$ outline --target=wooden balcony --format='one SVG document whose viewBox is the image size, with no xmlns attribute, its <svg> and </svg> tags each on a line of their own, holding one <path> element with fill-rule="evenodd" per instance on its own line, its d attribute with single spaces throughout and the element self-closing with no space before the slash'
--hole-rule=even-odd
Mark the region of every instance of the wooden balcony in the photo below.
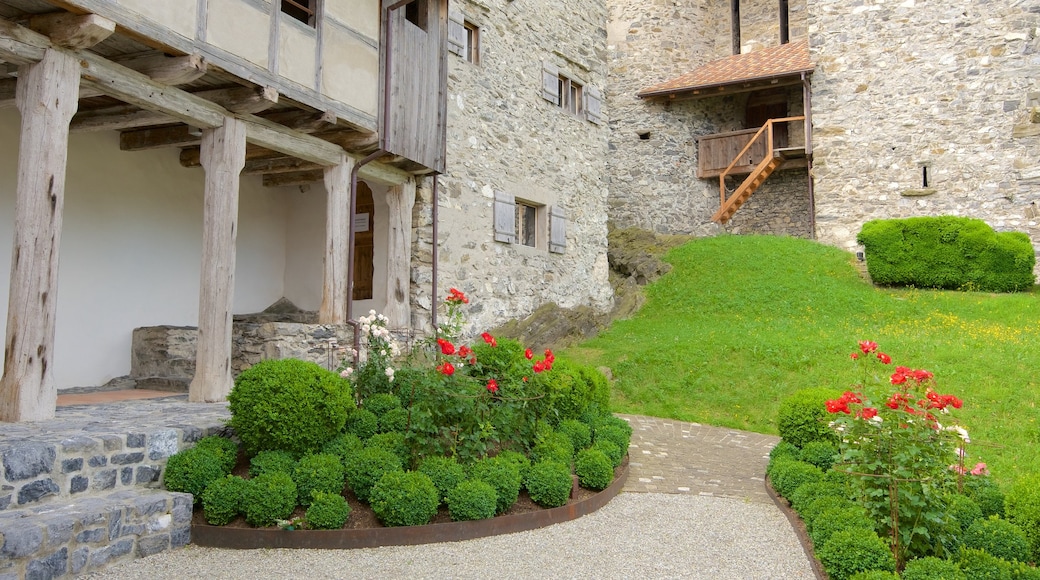
<svg viewBox="0 0 1040 580">
<path fill-rule="evenodd" d="M 748 175 L 769 155 L 769 144 L 763 139 L 756 140 L 746 152 L 744 149 L 760 130 L 760 127 L 744 130 L 708 135 L 699 138 L 698 159 L 698 179 L 716 178 L 736 160 L 728 175 Z M 780 166 L 779 170 L 806 167 L 804 139 L 800 137 L 790 139 L 795 142 L 789 146 L 786 139 L 778 139 L 774 145 L 787 153 L 788 159 Z M 788 118 L 801 121 L 804 117 Z M 783 121 L 778 119 L 773 122 Z"/>
</svg>

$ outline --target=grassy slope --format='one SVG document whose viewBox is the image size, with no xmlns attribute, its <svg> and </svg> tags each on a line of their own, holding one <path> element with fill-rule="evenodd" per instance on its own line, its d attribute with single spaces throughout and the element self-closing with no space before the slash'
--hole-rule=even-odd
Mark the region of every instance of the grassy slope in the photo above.
<svg viewBox="0 0 1040 580">
<path fill-rule="evenodd" d="M 798 239 L 757 236 L 723 236 L 695 241 L 671 251 L 666 258 L 675 270 L 648 288 L 648 302 L 634 319 L 616 322 L 608 332 L 565 353 L 571 359 L 613 369 L 616 410 L 775 434 L 774 416 L 781 398 L 798 389 L 813 386 L 849 387 L 859 380 L 858 372 L 849 357 L 859 340 L 875 340 L 893 359 L 893 364 L 934 371 L 940 392 L 956 394 L 966 401 L 957 417 L 974 436 L 969 461 L 987 461 L 998 480 L 1007 481 L 1025 473 L 1040 473 L 1040 297 L 1037 293 L 1012 295 L 876 289 L 861 279 L 845 251 Z"/>
</svg>

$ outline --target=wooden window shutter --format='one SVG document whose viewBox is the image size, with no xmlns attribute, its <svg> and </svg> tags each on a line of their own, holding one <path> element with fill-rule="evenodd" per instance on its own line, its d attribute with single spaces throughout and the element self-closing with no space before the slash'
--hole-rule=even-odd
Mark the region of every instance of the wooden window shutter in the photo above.
<svg viewBox="0 0 1040 580">
<path fill-rule="evenodd" d="M 552 102 L 556 106 L 560 106 L 559 83 L 559 70 L 557 66 L 547 61 L 543 61 L 542 77 L 543 81 L 542 96 L 545 100 Z"/>
<path fill-rule="evenodd" d="M 588 84 L 583 92 L 585 100 L 584 107 L 586 119 L 594 124 L 603 125 L 603 120 L 601 111 L 602 107 L 602 94 L 599 89 Z"/>
<path fill-rule="evenodd" d="M 516 233 L 515 198 L 513 195 L 500 191 L 495 191 L 494 208 L 494 237 L 495 241 L 510 243 L 516 243 Z"/>
<path fill-rule="evenodd" d="M 448 45 L 448 51 L 459 56 L 465 56 L 467 33 L 464 22 L 464 16 L 461 12 L 454 10 L 450 10 L 449 15 L 447 35 Z"/>
<path fill-rule="evenodd" d="M 550 207 L 549 218 L 549 226 L 550 232 L 549 247 L 549 251 L 553 253 L 564 253 L 566 246 L 566 215 L 563 209 L 557 206 Z"/>
</svg>

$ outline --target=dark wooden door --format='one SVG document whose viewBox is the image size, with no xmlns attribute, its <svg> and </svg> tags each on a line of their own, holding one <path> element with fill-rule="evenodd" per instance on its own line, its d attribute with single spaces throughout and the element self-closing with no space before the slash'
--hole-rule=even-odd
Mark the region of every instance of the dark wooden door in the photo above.
<svg viewBox="0 0 1040 580">
<path fill-rule="evenodd" d="M 353 300 L 373 299 L 374 260 L 374 237 L 373 232 L 375 221 L 375 206 L 371 189 L 364 182 L 358 182 L 357 194 L 356 214 L 359 218 L 356 222 L 354 257 L 354 269 Z M 367 222 L 367 228 L 358 228 Z M 361 218 L 367 214 L 367 220 Z M 367 231 L 357 231 L 363 229 Z"/>
<path fill-rule="evenodd" d="M 763 126 L 767 120 L 788 117 L 788 107 L 786 91 L 761 91 L 753 94 L 749 97 L 746 108 L 746 121 L 745 128 L 758 128 Z M 774 124 L 774 148 L 783 148 L 788 146 L 788 128 L 787 123 Z"/>
</svg>

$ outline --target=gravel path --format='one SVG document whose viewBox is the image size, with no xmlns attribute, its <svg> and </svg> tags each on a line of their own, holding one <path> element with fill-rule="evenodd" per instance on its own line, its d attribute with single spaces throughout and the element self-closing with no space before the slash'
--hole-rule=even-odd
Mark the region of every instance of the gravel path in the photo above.
<svg viewBox="0 0 1040 580">
<path fill-rule="evenodd" d="M 266 578 L 486 578 L 505 579 L 558 578 L 815 579 L 812 570 L 787 518 L 773 505 L 743 500 L 708 496 L 650 493 L 622 493 L 601 510 L 576 520 L 533 531 L 445 544 L 348 550 L 288 550 L 284 549 L 236 551 L 191 546 L 114 566 L 88 578 L 103 579 L 149 578 L 261 579 Z"/>
</svg>

